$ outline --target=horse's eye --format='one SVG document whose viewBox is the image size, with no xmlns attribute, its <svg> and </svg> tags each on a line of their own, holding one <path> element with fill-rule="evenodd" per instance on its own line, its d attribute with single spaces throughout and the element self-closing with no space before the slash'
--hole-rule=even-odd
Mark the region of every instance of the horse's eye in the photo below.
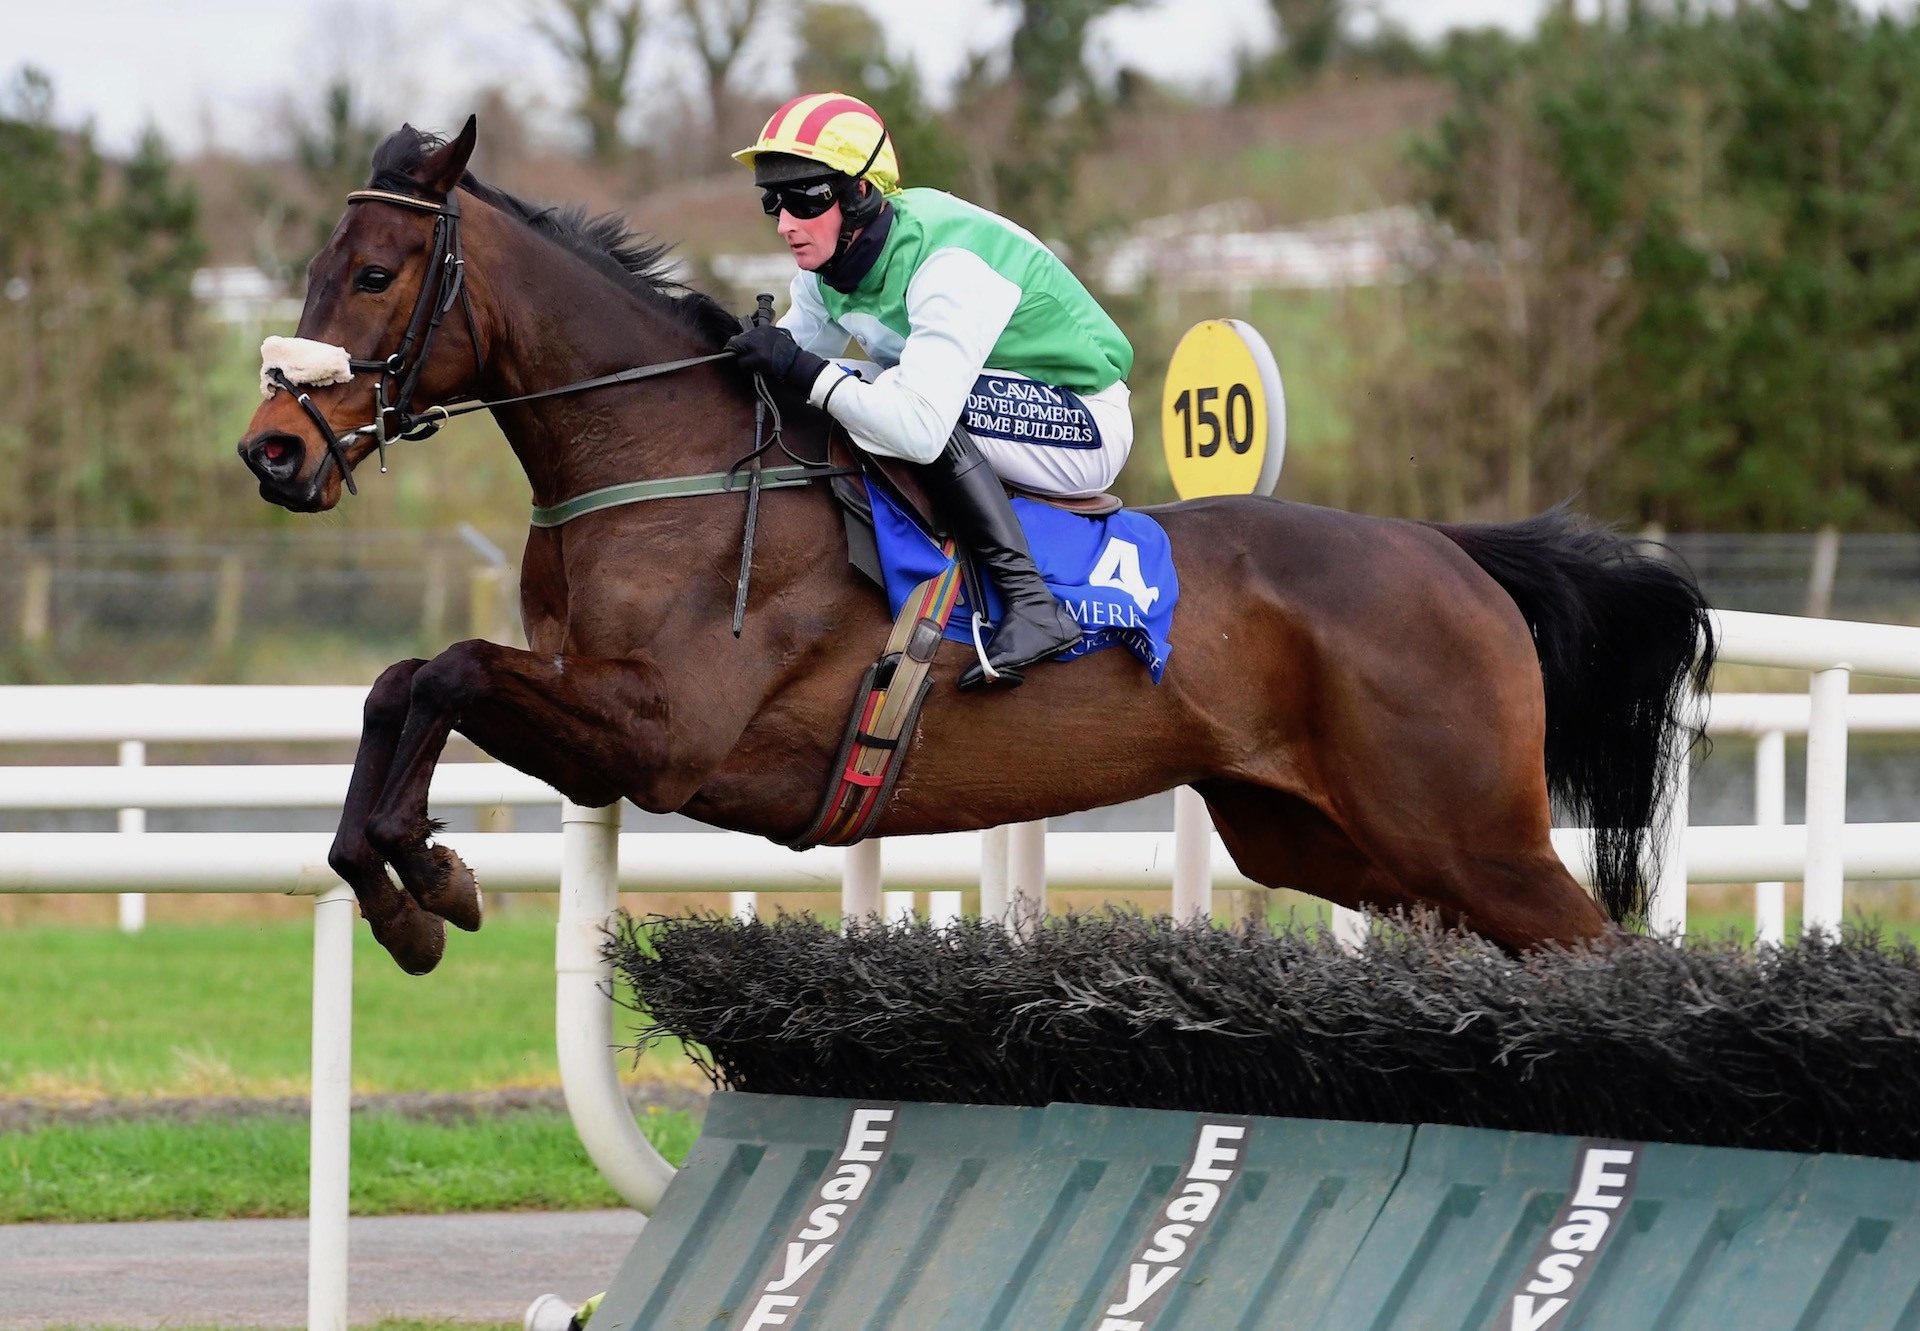
<svg viewBox="0 0 1920 1331">
<path fill-rule="evenodd" d="M 355 286 L 357 290 L 369 292 L 380 292 L 386 290 L 392 280 L 393 274 L 377 266 L 368 266 L 362 268 L 355 277 Z"/>
</svg>

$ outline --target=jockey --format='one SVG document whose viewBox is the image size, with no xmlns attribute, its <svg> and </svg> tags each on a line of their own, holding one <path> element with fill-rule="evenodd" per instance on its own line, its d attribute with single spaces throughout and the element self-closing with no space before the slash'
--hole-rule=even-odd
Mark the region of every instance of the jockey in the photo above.
<svg viewBox="0 0 1920 1331">
<path fill-rule="evenodd" d="M 1021 682 L 1020 669 L 1080 642 L 1082 629 L 1041 580 L 1002 483 L 1060 497 L 1097 494 L 1111 484 L 1128 455 L 1133 433 L 1126 380 L 1134 355 L 1124 334 L 1062 262 L 1032 234 L 992 213 L 935 189 L 901 189 L 896 157 L 880 117 L 866 103 L 838 92 L 800 96 L 773 113 L 754 144 L 733 156 L 753 169 L 766 211 L 797 262 L 789 309 L 777 324 L 748 329 L 728 343 L 745 369 L 786 381 L 840 421 L 864 450 L 914 462 L 955 537 L 972 553 L 1000 593 L 1005 610 L 985 650 L 991 673 L 976 664 L 961 676 L 960 687 Z M 844 351 L 851 336 L 873 363 L 826 360 Z"/>
</svg>

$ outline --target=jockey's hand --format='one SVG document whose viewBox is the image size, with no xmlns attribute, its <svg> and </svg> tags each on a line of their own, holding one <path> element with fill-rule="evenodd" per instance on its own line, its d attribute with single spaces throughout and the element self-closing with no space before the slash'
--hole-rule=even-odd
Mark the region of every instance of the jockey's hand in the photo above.
<svg viewBox="0 0 1920 1331">
<path fill-rule="evenodd" d="M 787 382 L 805 393 L 828 364 L 823 358 L 802 349 L 786 329 L 770 323 L 749 328 L 726 342 L 726 349 L 734 352 L 743 371 Z"/>
</svg>

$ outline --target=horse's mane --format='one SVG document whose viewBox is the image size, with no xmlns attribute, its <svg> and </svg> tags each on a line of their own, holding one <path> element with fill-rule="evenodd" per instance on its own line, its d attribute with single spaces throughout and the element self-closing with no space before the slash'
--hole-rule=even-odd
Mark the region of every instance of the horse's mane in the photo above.
<svg viewBox="0 0 1920 1331">
<path fill-rule="evenodd" d="M 717 301 L 672 277 L 671 244 L 636 235 L 617 213 L 590 216 L 583 206 L 559 206 L 530 202 L 483 181 L 468 170 L 460 183 L 468 192 L 557 243 L 676 320 L 706 337 L 714 348 L 740 330 L 740 321 Z M 446 139 L 404 124 L 380 143 L 374 153 L 368 187 L 418 195 L 421 186 L 411 173 Z"/>
</svg>

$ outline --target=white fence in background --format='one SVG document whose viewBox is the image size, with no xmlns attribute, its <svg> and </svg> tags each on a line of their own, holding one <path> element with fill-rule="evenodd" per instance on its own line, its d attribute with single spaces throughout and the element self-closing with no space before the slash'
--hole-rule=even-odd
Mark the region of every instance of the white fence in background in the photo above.
<svg viewBox="0 0 1920 1331">
<path fill-rule="evenodd" d="M 144 745 L 158 743 L 343 741 L 358 738 L 363 691 L 355 688 L 0 687 L 0 744 L 116 743 L 119 766 L 0 767 L 0 809 L 118 809 L 121 833 L 0 833 L 0 893 L 271 892 L 316 896 L 309 1327 L 344 1331 L 346 1319 L 347 1150 L 350 1095 L 352 898 L 325 864 L 329 833 L 143 833 L 146 809 L 335 807 L 346 785 L 345 765 L 148 766 Z M 1181 791 L 1172 832 L 1050 833 L 1039 823 L 952 836 L 907 837 L 795 854 L 759 839 L 719 833 L 620 834 L 618 811 L 563 806 L 561 833 L 488 832 L 449 837 L 489 891 L 561 891 L 556 947 L 557 1041 L 567 1104 L 591 1157 L 626 1200 L 650 1211 L 673 1172 L 642 1138 L 619 1090 L 600 941 L 620 890 L 838 892 L 848 917 L 905 909 L 911 895 L 884 891 L 886 878 L 930 891 L 937 916 L 958 914 L 960 889 L 979 885 L 983 913 L 1022 922 L 1045 913 L 1047 886 L 1139 891 L 1172 887 L 1175 914 L 1210 913 L 1212 888 L 1255 888 L 1233 867 L 1193 793 Z M 1724 662 L 1790 667 L 1812 674 L 1810 695 L 1717 696 L 1706 714 L 1711 731 L 1758 736 L 1759 806 L 1752 827 L 1688 827 L 1681 784 L 1653 912 L 1656 928 L 1683 932 L 1687 882 L 1760 882 L 1759 936 L 1779 940 L 1783 930 L 1779 883 L 1804 881 L 1806 928 L 1837 928 L 1845 879 L 1920 878 L 1920 823 L 1846 824 L 1844 794 L 1847 731 L 1920 731 L 1920 697 L 1847 696 L 1853 671 L 1920 680 L 1920 629 L 1732 613 L 1717 615 Z M 558 797 L 542 784 L 497 764 L 445 763 L 436 775 L 431 798 L 443 805 L 499 806 L 550 803 Z M 1784 826 L 1784 736 L 1808 734 L 1807 825 Z M 1587 834 L 1561 829 L 1553 841 L 1577 877 L 1586 880 Z M 1365 924 L 1344 911 L 1335 928 L 1352 939 Z"/>
</svg>

